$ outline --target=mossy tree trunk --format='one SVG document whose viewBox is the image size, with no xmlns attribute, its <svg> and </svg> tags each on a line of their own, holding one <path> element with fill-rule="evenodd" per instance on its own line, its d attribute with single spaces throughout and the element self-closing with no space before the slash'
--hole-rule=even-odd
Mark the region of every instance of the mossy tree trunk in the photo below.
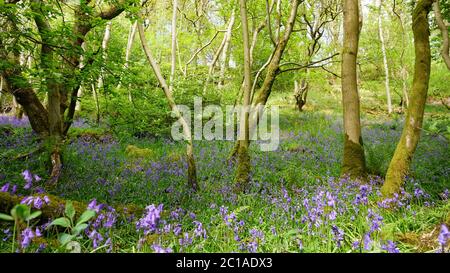
<svg viewBox="0 0 450 273">
<path fill-rule="evenodd" d="M 357 82 L 357 69 L 356 65 L 360 31 L 362 23 L 359 10 L 360 6 L 357 0 L 344 0 L 344 34 L 342 60 L 341 68 L 342 80 L 342 98 L 343 108 L 344 130 L 344 151 L 342 171 L 342 175 L 347 175 L 354 179 L 364 177 L 366 170 L 363 143 L 361 135 L 360 112 L 360 106 Z"/>
<path fill-rule="evenodd" d="M 240 0 L 240 10 L 242 27 L 244 62 L 244 78 L 243 101 L 243 108 L 241 113 L 240 122 L 239 142 L 237 170 L 235 180 L 235 192 L 241 192 L 245 190 L 250 180 L 250 158 L 248 150 L 249 144 L 249 112 L 245 110 L 250 106 L 251 78 L 250 55 L 249 33 L 248 28 L 247 9 L 245 0 Z"/>
<path fill-rule="evenodd" d="M 415 56 L 415 64 L 412 90 L 410 96 L 410 104 L 407 109 L 407 113 L 401 137 L 387 171 L 385 183 L 381 189 L 384 196 L 390 196 L 401 190 L 405 177 L 409 171 L 412 158 L 420 138 L 424 111 L 427 95 L 431 66 L 431 58 L 429 36 L 430 34 L 428 20 L 428 15 L 432 7 L 433 0 L 419 0 L 414 10 L 412 19 L 413 25 L 412 24 L 414 38 Z"/>
<path fill-rule="evenodd" d="M 74 13 L 72 32 L 65 37 L 60 37 L 60 33 L 53 29 L 47 14 L 49 2 L 33 0 L 30 6 L 33 12 L 33 18 L 38 30 L 40 41 L 35 44 L 40 47 L 39 61 L 39 68 L 44 76 L 42 88 L 47 92 L 47 110 L 37 96 L 34 89 L 22 72 L 23 68 L 20 64 L 20 55 L 13 51 L 3 49 L 1 57 L 9 61 L 9 68 L 1 72 L 4 79 L 14 97 L 23 108 L 29 119 L 32 129 L 41 136 L 48 146 L 52 165 L 50 177 L 50 182 L 56 183 L 62 169 L 62 161 L 60 151 L 62 142 L 72 123 L 75 111 L 78 90 L 81 82 L 76 76 L 80 70 L 80 58 L 83 51 L 81 47 L 87 33 L 96 25 L 92 23 L 96 20 L 110 20 L 120 14 L 124 9 L 126 2 L 119 0 L 116 4 L 121 6 L 111 5 L 101 10 L 95 9 L 87 9 L 87 1 L 81 1 Z M 6 24 L 11 32 L 20 33 L 20 29 L 16 23 L 8 20 Z M 60 43 L 62 39 L 69 40 L 69 46 L 59 48 Z M 59 49 L 55 55 L 55 48 Z M 15 4 L 19 1 L 15 1 L 10 4 Z M 0 40 L 0 48 L 3 46 Z"/>
</svg>

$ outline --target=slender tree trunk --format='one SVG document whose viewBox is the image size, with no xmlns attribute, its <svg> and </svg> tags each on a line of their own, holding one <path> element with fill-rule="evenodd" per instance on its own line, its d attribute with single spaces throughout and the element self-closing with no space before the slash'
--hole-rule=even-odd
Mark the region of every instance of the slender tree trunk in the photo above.
<svg viewBox="0 0 450 273">
<path fill-rule="evenodd" d="M 357 60 L 360 26 L 361 22 L 360 17 L 358 0 L 344 0 L 344 34 L 342 60 L 341 68 L 342 84 L 342 95 L 344 127 L 344 151 L 342 171 L 342 175 L 348 175 L 352 178 L 359 178 L 365 176 L 365 161 L 363 143 L 361 135 L 360 114 L 360 106 L 357 82 L 357 68 L 356 66 Z"/>
<path fill-rule="evenodd" d="M 248 149 L 249 145 L 249 113 L 247 109 L 250 105 L 251 79 L 250 54 L 249 36 L 248 27 L 246 0 L 240 0 L 240 9 L 242 28 L 243 39 L 244 71 L 243 107 L 240 118 L 240 124 L 238 158 L 237 169 L 235 180 L 235 192 L 243 192 L 247 187 L 250 180 L 250 170 L 251 166 L 249 153 Z"/>
<path fill-rule="evenodd" d="M 395 193 L 400 191 L 404 181 L 405 177 L 409 172 L 411 161 L 419 141 L 423 120 L 424 110 L 426 102 L 431 66 L 431 58 L 429 36 L 430 34 L 428 20 L 428 13 L 430 12 L 433 0 L 419 0 L 413 12 L 412 22 L 413 22 L 414 45 L 415 49 L 415 63 L 412 90 L 410 97 L 410 104 L 408 108 L 401 137 L 387 171 L 385 182 L 381 190 L 384 196 L 391 196 Z"/>
<path fill-rule="evenodd" d="M 92 89 L 93 93 L 93 96 L 95 103 L 97 111 L 97 124 L 99 124 L 100 120 L 100 107 L 99 94 L 103 88 L 104 84 L 104 66 L 106 61 L 107 55 L 107 48 L 111 35 L 111 26 L 112 22 L 110 20 L 106 25 L 104 35 L 102 42 L 102 63 L 99 76 L 97 80 L 97 88 L 93 87 Z"/>
<path fill-rule="evenodd" d="M 407 86 L 408 73 L 407 68 L 405 64 L 404 57 L 406 49 L 406 33 L 404 27 L 402 16 L 397 12 L 395 8 L 396 6 L 394 0 L 393 12 L 396 16 L 398 18 L 401 30 L 402 36 L 402 46 L 400 60 L 401 71 L 402 81 L 402 95 L 403 97 L 402 108 L 407 108 L 409 104 L 408 85 Z"/>
<path fill-rule="evenodd" d="M 441 54 L 444 61 L 444 62 L 449 70 L 450 70 L 450 66 L 449 45 L 449 40 L 448 21 L 446 25 L 443 19 L 440 9 L 439 2 L 439 0 L 435 0 L 433 4 L 433 8 L 437 25 L 441 32 L 443 43 L 442 42 Z"/>
<path fill-rule="evenodd" d="M 258 124 L 259 118 L 263 113 L 264 107 L 266 104 L 271 93 L 273 84 L 279 72 L 279 67 L 282 56 L 290 38 L 295 22 L 295 20 L 300 2 L 299 0 L 293 0 L 291 4 L 291 8 L 290 13 L 285 31 L 282 38 L 276 39 L 278 40 L 277 44 L 268 61 L 267 70 L 262 86 L 259 89 L 256 94 L 257 94 L 256 98 L 251 100 L 254 109 L 258 109 L 258 111 L 254 111 L 249 118 L 249 131 L 254 133 L 254 129 Z M 238 140 L 230 154 L 230 159 L 235 157 L 235 156 L 239 150 L 240 143 Z M 262 67 L 266 66 L 267 62 L 266 64 Z M 253 95 L 250 96 L 253 98 Z"/>
<path fill-rule="evenodd" d="M 75 109 L 75 111 L 81 111 L 81 103 L 80 99 L 84 91 L 84 87 L 83 82 L 81 82 L 77 92 L 77 99 Z M 84 66 L 84 55 L 83 53 L 80 57 L 80 61 L 79 65 L 80 71 Z M 81 48 L 83 51 L 84 53 L 86 49 L 86 43 L 82 43 Z"/>
<path fill-rule="evenodd" d="M 127 70 L 129 67 L 129 61 L 131 54 L 132 46 L 134 41 L 135 33 L 136 35 L 137 23 L 138 23 L 137 20 L 133 23 L 131 24 L 126 47 L 125 57 L 124 70 Z M 130 85 L 128 87 L 128 99 L 131 103 L 132 101 L 132 95 Z M 117 89 L 120 89 L 121 87 L 121 80 L 119 80 L 119 85 L 118 83 Z"/>
<path fill-rule="evenodd" d="M 391 96 L 389 78 L 389 70 L 388 66 L 386 49 L 385 42 L 383 34 L 382 19 L 382 0 L 377 0 L 379 1 L 378 12 L 379 10 L 378 22 L 379 38 L 381 42 L 381 49 L 383 57 L 383 61 L 385 73 L 385 86 L 387 101 L 388 113 L 391 114 L 392 112 L 392 107 Z"/>
<path fill-rule="evenodd" d="M 188 166 L 188 185 L 195 191 L 199 190 L 199 186 L 197 181 L 196 166 L 193 151 L 193 147 L 192 136 L 190 127 L 184 118 L 181 114 L 173 98 L 172 92 L 162 74 L 159 66 L 152 55 L 150 50 L 147 44 L 143 27 L 141 24 L 138 24 L 138 30 L 143 49 L 147 59 L 151 66 L 164 92 L 170 108 L 179 120 L 183 128 L 183 133 L 186 140 L 187 141 L 186 154 Z"/>
<path fill-rule="evenodd" d="M 170 76 L 169 87 L 172 92 L 173 89 L 173 83 L 175 75 L 176 65 L 176 56 L 177 50 L 176 52 L 177 46 L 177 11 L 178 1 L 176 0 L 172 0 L 173 6 L 173 13 L 172 17 L 171 34 L 172 35 L 171 42 L 171 71 Z"/>
<path fill-rule="evenodd" d="M 204 82 L 203 94 L 205 94 L 207 89 L 208 89 L 208 85 L 213 75 L 215 66 L 220 57 L 222 52 L 224 49 L 226 43 L 227 37 L 226 33 L 220 45 L 216 51 L 213 58 L 212 62 L 209 64 L 209 68 L 207 77 L 205 83 Z M 233 18 L 230 18 L 228 25 L 230 25 L 232 20 L 231 19 Z"/>
<path fill-rule="evenodd" d="M 224 83 L 224 79 L 226 70 L 228 66 L 228 51 L 229 51 L 232 32 L 232 28 L 234 24 L 235 17 L 235 13 L 233 9 L 231 16 L 229 24 L 228 23 L 227 29 L 225 35 L 225 42 L 224 47 L 222 51 L 220 62 L 220 76 L 218 86 L 219 88 L 223 87 Z"/>
</svg>

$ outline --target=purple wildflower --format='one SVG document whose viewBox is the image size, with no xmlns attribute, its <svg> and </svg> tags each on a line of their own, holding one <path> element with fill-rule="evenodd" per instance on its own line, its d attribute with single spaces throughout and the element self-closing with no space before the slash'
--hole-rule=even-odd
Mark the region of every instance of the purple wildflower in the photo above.
<svg viewBox="0 0 450 273">
<path fill-rule="evenodd" d="M 400 252 L 398 248 L 394 242 L 389 240 L 388 240 L 386 245 L 382 245 L 381 248 L 389 253 L 398 253 Z"/>
<path fill-rule="evenodd" d="M 152 247 L 155 253 L 171 253 L 174 251 L 170 248 L 164 248 L 160 246 L 162 245 L 157 244 L 153 244 Z"/>
<path fill-rule="evenodd" d="M 0 188 L 0 192 L 8 192 L 8 191 L 10 184 L 11 183 L 7 183 L 5 184 Z"/>
<path fill-rule="evenodd" d="M 196 229 L 194 231 L 195 236 L 198 237 L 203 237 L 205 240 L 207 237 L 206 231 L 203 227 L 202 223 L 198 221 L 194 221 L 195 226 L 196 224 Z"/>
<path fill-rule="evenodd" d="M 439 236 L 438 235 L 438 240 L 443 249 L 444 248 L 447 242 L 450 237 L 450 233 L 446 225 L 444 224 L 442 224 Z"/>
<path fill-rule="evenodd" d="M 370 237 L 370 233 L 366 233 L 364 236 L 363 241 L 364 245 L 364 249 L 368 251 L 369 249 L 370 251 L 372 241 Z"/>
<path fill-rule="evenodd" d="M 21 247 L 23 249 L 27 248 L 30 244 L 32 240 L 35 236 L 31 228 L 26 228 L 26 229 L 22 231 L 21 236 L 22 234 Z"/>
<path fill-rule="evenodd" d="M 146 235 L 150 233 L 152 233 L 156 231 L 160 220 L 160 215 L 163 209 L 163 204 L 161 204 L 157 207 L 153 204 L 151 205 L 146 207 L 146 213 L 143 218 L 139 219 L 139 220 L 136 225 L 137 229 L 140 230 L 140 229 L 144 230 L 144 234 Z"/>
</svg>

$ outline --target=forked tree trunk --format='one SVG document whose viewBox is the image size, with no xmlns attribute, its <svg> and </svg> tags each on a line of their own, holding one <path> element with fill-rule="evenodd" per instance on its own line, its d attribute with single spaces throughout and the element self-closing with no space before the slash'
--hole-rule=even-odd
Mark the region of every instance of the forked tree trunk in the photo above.
<svg viewBox="0 0 450 273">
<path fill-rule="evenodd" d="M 286 29 L 283 35 L 283 37 L 279 37 L 277 44 L 268 61 L 267 70 L 262 86 L 258 89 L 256 98 L 251 101 L 254 109 L 258 109 L 258 111 L 254 111 L 249 118 L 249 131 L 254 133 L 254 129 L 258 124 L 260 116 L 263 114 L 264 108 L 266 104 L 271 93 L 273 84 L 279 72 L 279 69 L 281 58 L 290 38 L 294 26 L 300 0 L 294 0 L 291 4 L 290 14 L 287 23 Z M 230 154 L 230 159 L 233 159 L 239 150 L 240 143 L 238 140 Z M 277 32 L 277 38 L 278 36 L 278 30 Z M 253 94 L 251 97 L 253 98 Z"/>
<path fill-rule="evenodd" d="M 427 95 L 431 66 L 431 58 L 429 36 L 430 34 L 428 20 L 428 13 L 430 12 L 433 0 L 419 0 L 413 12 L 412 25 L 414 37 L 415 57 L 415 63 L 412 90 L 410 97 L 410 104 L 408 108 L 402 133 L 387 171 L 385 182 L 381 190 L 384 196 L 391 196 L 395 193 L 400 191 L 403 185 L 405 177 L 409 172 L 411 161 L 419 141 L 423 120 L 424 111 Z"/>
<path fill-rule="evenodd" d="M 163 90 L 167 100 L 170 108 L 179 120 L 183 128 L 183 132 L 186 142 L 187 140 L 186 154 L 188 166 L 188 185 L 195 191 L 199 190 L 199 186 L 197 180 L 196 166 L 193 151 L 193 147 L 192 136 L 190 127 L 184 118 L 181 114 L 173 98 L 172 92 L 162 74 L 159 66 L 152 55 L 150 50 L 146 42 L 144 30 L 142 24 L 138 24 L 138 30 L 143 49 L 147 59 L 151 66 Z"/>
<path fill-rule="evenodd" d="M 342 175 L 347 175 L 354 179 L 364 177 L 366 172 L 364 150 L 361 134 L 360 115 L 360 106 L 357 82 L 357 60 L 360 26 L 362 23 L 360 16 L 358 0 L 344 0 L 344 34 L 342 60 L 341 68 L 342 86 L 342 95 L 344 127 L 344 150 L 342 171 Z"/>
<path fill-rule="evenodd" d="M 388 114 L 392 114 L 392 107 L 391 96 L 389 78 L 389 69 L 387 59 L 387 55 L 384 36 L 383 34 L 382 19 L 382 0 L 378 0 L 379 2 L 379 7 L 378 5 L 379 10 L 378 23 L 379 37 L 381 44 L 381 49 L 383 57 L 383 61 L 385 76 L 385 86 L 387 102 Z"/>
</svg>

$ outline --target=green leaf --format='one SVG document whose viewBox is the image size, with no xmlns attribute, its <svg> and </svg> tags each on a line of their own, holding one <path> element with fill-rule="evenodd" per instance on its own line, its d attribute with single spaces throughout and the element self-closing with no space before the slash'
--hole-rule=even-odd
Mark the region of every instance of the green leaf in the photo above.
<svg viewBox="0 0 450 273">
<path fill-rule="evenodd" d="M 14 218 L 24 220 L 30 215 L 30 208 L 27 206 L 22 204 L 18 204 L 11 210 L 11 214 L 13 217 Z"/>
<path fill-rule="evenodd" d="M 58 218 L 52 221 L 52 222 L 49 226 L 55 225 L 65 227 L 67 228 L 70 227 L 70 221 L 69 219 L 65 217 L 60 217 L 62 218 Z"/>
<path fill-rule="evenodd" d="M 0 218 L 1 220 L 10 221 L 14 221 L 14 218 L 11 216 L 6 214 L 0 213 Z"/>
<path fill-rule="evenodd" d="M 67 201 L 65 207 L 65 215 L 69 217 L 69 218 L 73 220 L 73 219 L 75 215 L 75 210 L 71 201 Z"/>
<path fill-rule="evenodd" d="M 63 246 L 70 242 L 75 236 L 70 234 L 65 233 L 61 233 L 63 234 L 60 234 L 58 239 L 62 246 Z"/>
<path fill-rule="evenodd" d="M 87 210 L 84 212 L 83 213 L 78 220 L 77 225 L 79 225 L 88 221 L 96 215 L 94 214 L 96 214 L 94 210 Z"/>
<path fill-rule="evenodd" d="M 80 224 L 77 224 L 72 230 L 72 235 L 77 235 L 88 227 L 88 225 L 84 223 Z"/>
<path fill-rule="evenodd" d="M 32 213 L 27 217 L 26 221 L 27 220 L 28 221 L 36 218 L 40 216 L 42 213 L 41 211 L 36 211 Z"/>
</svg>

